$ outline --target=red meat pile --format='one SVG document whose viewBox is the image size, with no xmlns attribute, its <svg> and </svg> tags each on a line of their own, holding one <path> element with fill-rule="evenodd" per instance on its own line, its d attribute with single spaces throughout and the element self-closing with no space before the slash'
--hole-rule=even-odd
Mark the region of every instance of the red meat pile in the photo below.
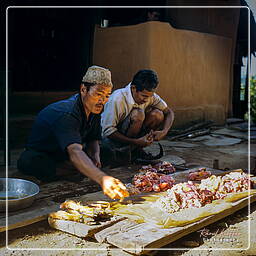
<svg viewBox="0 0 256 256">
<path fill-rule="evenodd" d="M 179 203 L 181 209 L 185 208 L 196 207 L 200 207 L 206 204 L 211 202 L 213 198 L 213 193 L 210 191 L 205 189 L 205 190 L 200 191 L 198 185 L 190 181 L 188 181 L 188 182 L 175 185 L 169 192 L 168 190 L 168 195 L 172 197 L 172 196 L 176 198 Z"/>
<path fill-rule="evenodd" d="M 141 192 L 149 192 L 154 191 L 156 192 L 165 191 L 171 188 L 173 185 L 175 181 L 172 177 L 167 175 L 161 174 L 156 173 L 151 171 L 147 171 L 146 173 L 143 173 L 135 175 L 132 182 L 137 189 Z"/>
<path fill-rule="evenodd" d="M 245 191 L 252 187 L 252 182 L 247 174 L 242 172 L 232 172 L 222 177 L 217 177 L 213 175 L 210 177 L 201 181 L 201 183 L 199 186 L 201 190 L 206 189 L 210 190 L 214 195 L 214 199 L 221 199 L 225 197 L 228 193 L 239 192 Z"/>
<path fill-rule="evenodd" d="M 206 170 L 206 168 L 200 168 L 196 171 L 190 172 L 188 176 L 188 179 L 192 181 L 199 181 L 203 179 L 205 179 L 211 176 L 211 172 Z"/>
<path fill-rule="evenodd" d="M 196 184 L 191 181 L 186 182 L 177 184 L 167 191 L 167 195 L 159 198 L 156 202 L 156 206 L 170 213 L 176 212 L 181 209 L 194 207 L 198 208 L 210 203 L 216 199 L 221 199 L 227 197 L 228 193 L 245 191 L 250 188 L 252 183 L 248 175 L 244 173 L 233 172 L 222 177 L 217 177 L 213 175 L 209 178 L 202 180 L 200 184 Z"/>
</svg>

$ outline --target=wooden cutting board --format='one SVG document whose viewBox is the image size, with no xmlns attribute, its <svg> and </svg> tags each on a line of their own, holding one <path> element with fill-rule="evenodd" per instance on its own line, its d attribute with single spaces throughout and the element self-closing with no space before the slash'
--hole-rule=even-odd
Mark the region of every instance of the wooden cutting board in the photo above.
<svg viewBox="0 0 256 256">
<path fill-rule="evenodd" d="M 99 226 L 89 226 L 85 224 L 61 220 L 50 220 L 49 222 L 52 227 L 81 237 L 92 236 L 100 243 L 105 242 L 120 248 L 128 252 L 135 254 L 140 254 L 148 250 L 155 250 L 176 240 L 188 234 L 196 231 L 229 215 L 247 206 L 250 199 L 250 203 L 256 201 L 256 195 L 252 195 L 248 198 L 244 198 L 232 203 L 232 207 L 225 210 L 217 214 L 207 217 L 195 222 L 182 227 L 176 227 L 164 229 L 149 223 L 140 223 L 140 224 L 128 219 L 121 218 L 114 222 L 104 223 Z M 83 196 L 76 199 L 82 202 L 101 200 L 109 200 L 101 191 Z M 187 181 L 188 173 L 194 169 L 186 171 L 172 174 L 171 176 L 175 179 L 177 183 Z M 212 174 L 219 175 L 230 173 L 208 168 Z M 142 200 L 142 194 L 128 198 L 128 200 L 137 201 Z M 148 196 L 153 193 L 147 193 Z"/>
<path fill-rule="evenodd" d="M 244 198 L 232 204 L 232 208 L 227 209 L 219 213 L 205 218 L 195 222 L 187 225 L 183 227 L 177 227 L 165 229 L 156 226 L 148 223 L 144 223 L 138 224 L 130 220 L 123 220 L 99 232 L 95 233 L 94 238 L 99 242 L 106 242 L 122 249 L 125 251 L 136 254 L 140 254 L 148 250 L 156 250 L 161 247 L 166 245 L 186 235 L 194 232 L 227 216 L 232 214 L 237 211 L 247 206 L 248 206 L 248 198 Z M 254 195 L 249 197 L 251 203 L 256 201 L 256 195 Z"/>
<path fill-rule="evenodd" d="M 115 224 L 127 218 L 124 217 L 116 216 L 112 220 L 96 225 L 88 225 L 84 223 L 80 223 L 72 221 L 54 219 L 50 217 L 48 218 L 48 222 L 51 227 L 80 237 L 84 237 L 91 236 L 105 228 L 106 228 Z M 100 192 L 97 192 L 85 195 L 80 197 L 74 198 L 75 201 L 78 201 L 82 203 L 90 203 L 88 202 L 94 203 L 98 201 L 106 201 L 111 202 L 112 200 L 108 197 L 103 194 L 101 190 Z M 147 194 L 143 194 L 132 196 L 128 198 L 125 199 L 125 201 L 131 201 L 134 203 L 142 201 L 144 201 L 143 196 L 146 195 L 148 196 L 148 192 Z"/>
<path fill-rule="evenodd" d="M 116 223 L 125 219 L 127 218 L 118 216 L 114 219 L 97 225 L 87 225 L 83 223 L 79 223 L 72 221 L 60 220 L 49 217 L 48 220 L 49 225 L 53 228 L 69 233 L 79 237 L 84 237 L 91 236 L 97 232 L 101 231 L 103 229 L 115 224 Z"/>
<path fill-rule="evenodd" d="M 89 236 L 94 237 L 99 243 L 108 243 L 124 250 L 125 251 L 135 254 L 140 254 L 148 250 L 155 250 L 176 240 L 190 233 L 192 233 L 229 215 L 247 206 L 250 199 L 250 203 L 256 201 L 256 195 L 253 195 L 248 198 L 244 198 L 236 202 L 232 203 L 232 208 L 229 208 L 217 214 L 207 217 L 195 222 L 182 227 L 176 227 L 165 229 L 149 223 L 141 223 L 139 224 L 131 220 L 121 217 L 113 221 L 100 224 L 102 225 L 89 226 L 85 224 L 71 221 L 48 219 L 51 227 L 83 238 Z M 96 192 L 93 196 L 97 196 Z"/>
</svg>

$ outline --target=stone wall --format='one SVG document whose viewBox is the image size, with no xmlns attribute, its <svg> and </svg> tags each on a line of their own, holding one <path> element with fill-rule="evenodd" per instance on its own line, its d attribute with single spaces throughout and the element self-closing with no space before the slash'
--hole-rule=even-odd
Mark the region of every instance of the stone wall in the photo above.
<svg viewBox="0 0 256 256">
<path fill-rule="evenodd" d="M 94 37 L 93 64 L 104 66 L 111 70 L 115 89 L 122 87 L 131 81 L 134 74 L 141 69 L 153 69 L 158 72 L 160 83 L 157 92 L 173 109 L 176 115 L 175 125 L 180 125 L 197 119 L 208 120 L 212 120 L 219 124 L 223 124 L 227 116 L 229 99 L 232 46 L 232 39 L 215 35 L 191 31 L 175 29 L 168 23 L 154 21 L 131 26 L 125 26 L 105 28 L 96 27 Z"/>
</svg>

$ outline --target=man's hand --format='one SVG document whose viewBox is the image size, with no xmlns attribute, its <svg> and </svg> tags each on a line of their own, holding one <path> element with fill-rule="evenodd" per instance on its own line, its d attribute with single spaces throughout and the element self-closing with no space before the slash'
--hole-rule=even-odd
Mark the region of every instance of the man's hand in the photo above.
<svg viewBox="0 0 256 256">
<path fill-rule="evenodd" d="M 159 141 L 165 137 L 166 136 L 166 132 L 164 131 L 153 131 L 153 137 L 154 141 Z"/>
<path fill-rule="evenodd" d="M 141 147 L 146 147 L 152 144 L 154 140 L 153 134 L 152 130 L 151 132 L 142 137 L 141 137 L 137 139 L 136 140 L 136 145 L 140 146 Z"/>
<path fill-rule="evenodd" d="M 101 184 L 100 184 L 105 195 L 109 196 L 112 199 L 121 199 L 121 200 L 125 197 L 129 196 L 129 194 L 126 188 L 123 183 L 119 180 L 110 176 L 103 176 L 102 179 Z"/>
</svg>

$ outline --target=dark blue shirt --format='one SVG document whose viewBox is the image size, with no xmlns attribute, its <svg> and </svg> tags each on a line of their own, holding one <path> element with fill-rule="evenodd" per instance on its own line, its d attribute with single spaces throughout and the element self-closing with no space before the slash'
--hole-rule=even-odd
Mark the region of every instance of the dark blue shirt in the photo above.
<svg viewBox="0 0 256 256">
<path fill-rule="evenodd" d="M 66 150 L 67 146 L 74 143 L 82 144 L 95 140 L 100 140 L 101 136 L 100 115 L 91 113 L 88 120 L 87 120 L 83 105 L 79 93 L 69 98 L 49 105 L 39 113 L 33 125 L 31 134 L 27 142 L 26 148 L 48 153 L 52 156 L 58 159 L 63 159 L 67 158 L 67 154 Z"/>
</svg>

